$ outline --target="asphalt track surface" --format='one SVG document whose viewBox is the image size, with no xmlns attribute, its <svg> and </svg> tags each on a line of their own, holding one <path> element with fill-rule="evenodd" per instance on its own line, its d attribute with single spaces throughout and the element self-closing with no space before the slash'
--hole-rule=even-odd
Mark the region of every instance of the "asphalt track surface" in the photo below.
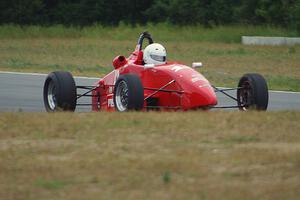
<svg viewBox="0 0 300 200">
<path fill-rule="evenodd" d="M 18 73 L 10 72 L 0 72 L 0 112 L 16 112 L 20 111 L 25 112 L 45 112 L 43 100 L 43 86 L 46 76 L 45 74 Z M 300 110 L 300 92 L 269 91 L 269 103 L 268 110 L 272 111 L 285 110 Z M 97 78 L 81 77 L 75 77 L 76 85 L 91 85 L 97 81 Z M 225 96 L 221 94 L 217 94 L 219 103 L 218 106 L 235 105 L 236 103 L 232 100 Z M 90 111 L 90 107 L 77 107 L 75 111 L 82 112 Z M 80 103 L 90 103 L 90 98 L 80 99 Z M 236 92 L 231 92 L 232 95 Z"/>
</svg>

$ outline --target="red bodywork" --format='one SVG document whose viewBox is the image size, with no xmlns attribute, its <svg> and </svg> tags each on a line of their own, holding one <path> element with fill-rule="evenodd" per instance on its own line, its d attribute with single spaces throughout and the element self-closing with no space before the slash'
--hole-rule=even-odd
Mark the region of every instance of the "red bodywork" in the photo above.
<svg viewBox="0 0 300 200">
<path fill-rule="evenodd" d="M 141 79 L 144 89 L 144 109 L 167 110 L 187 110 L 201 108 L 208 108 L 217 104 L 217 98 L 214 90 L 207 79 L 201 74 L 192 68 L 177 62 L 168 62 L 163 65 L 151 66 L 143 65 L 143 52 L 140 50 L 138 45 L 136 49 L 127 59 L 123 56 L 119 56 L 114 59 L 113 64 L 115 69 L 97 82 L 94 84 L 98 87 L 92 92 L 92 111 L 98 111 L 102 110 L 111 111 L 115 111 L 113 100 L 114 86 L 119 76 L 123 74 L 135 74 Z"/>
</svg>

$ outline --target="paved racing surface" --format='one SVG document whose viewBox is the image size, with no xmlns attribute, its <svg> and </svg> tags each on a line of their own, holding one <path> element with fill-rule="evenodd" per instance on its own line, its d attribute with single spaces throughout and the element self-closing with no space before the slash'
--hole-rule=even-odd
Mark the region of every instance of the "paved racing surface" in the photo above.
<svg viewBox="0 0 300 200">
<path fill-rule="evenodd" d="M 0 111 L 13 111 L 36 112 L 44 112 L 45 110 L 43 100 L 43 85 L 47 75 L 41 74 L 12 73 L 0 72 Z M 83 77 L 76 77 L 75 79 L 76 85 L 93 85 L 98 79 Z M 77 103 L 90 103 L 89 97 L 84 97 Z M 76 110 L 79 111 L 88 111 L 92 108 L 84 106 L 86 107 L 77 107 Z"/>
<path fill-rule="evenodd" d="M 41 74 L 13 73 L 6 72 L 0 72 L 0 112 L 20 111 L 29 112 L 45 112 L 43 101 L 43 86 L 46 76 L 47 75 Z M 292 92 L 270 91 L 269 94 L 269 103 L 268 110 L 300 110 L 300 93 Z M 75 77 L 76 85 L 91 85 L 98 80 L 94 78 L 80 77 Z M 218 94 L 218 99 L 219 103 L 218 106 L 233 105 L 237 103 L 221 94 Z M 90 107 L 77 107 L 75 110 L 81 112 L 90 111 Z M 80 99 L 80 103 L 90 103 L 89 97 L 86 98 L 81 100 Z M 231 92 L 231 94 L 235 94 L 235 92 Z"/>
</svg>

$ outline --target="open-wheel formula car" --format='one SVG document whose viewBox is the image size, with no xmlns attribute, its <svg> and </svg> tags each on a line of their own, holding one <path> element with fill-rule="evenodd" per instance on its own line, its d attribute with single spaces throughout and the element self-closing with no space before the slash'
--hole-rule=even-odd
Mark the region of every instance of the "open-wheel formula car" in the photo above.
<svg viewBox="0 0 300 200">
<path fill-rule="evenodd" d="M 74 111 L 77 106 L 91 106 L 92 111 L 129 111 L 152 110 L 165 111 L 169 110 L 173 111 L 184 110 L 182 111 L 202 109 L 205 110 L 212 108 L 238 108 L 241 110 L 266 110 L 268 105 L 268 89 L 267 84 L 263 76 L 255 73 L 251 74 L 246 74 L 241 77 L 236 88 L 221 89 L 211 85 L 207 79 L 200 73 L 193 68 L 201 67 L 202 63 L 193 63 L 192 68 L 178 62 L 174 62 L 166 61 L 166 55 L 156 55 L 155 51 L 160 51 L 159 47 L 153 40 L 149 33 L 145 32 L 140 35 L 135 51 L 127 58 L 123 56 L 117 56 L 113 61 L 114 70 L 99 80 L 93 86 L 76 86 L 72 75 L 68 72 L 57 71 L 49 74 L 45 81 L 43 94 L 45 107 L 48 112 L 61 111 Z M 216 92 L 222 93 L 237 102 L 236 105 L 218 107 Z M 152 53 L 142 49 L 144 39 L 148 40 L 149 46 L 152 44 Z M 89 104 L 77 104 L 77 100 L 84 97 L 92 98 Z M 152 59 L 156 59 L 160 62 L 152 63 L 146 62 L 147 58 Z M 236 90 L 236 97 L 229 94 L 230 90 Z M 159 53 L 166 53 L 163 48 Z"/>
</svg>

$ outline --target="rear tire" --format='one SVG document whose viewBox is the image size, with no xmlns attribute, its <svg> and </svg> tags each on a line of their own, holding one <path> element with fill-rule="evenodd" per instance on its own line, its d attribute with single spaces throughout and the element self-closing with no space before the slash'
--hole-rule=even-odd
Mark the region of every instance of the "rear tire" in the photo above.
<svg viewBox="0 0 300 200">
<path fill-rule="evenodd" d="M 77 97 L 76 87 L 75 82 L 71 73 L 67 72 L 60 71 L 56 71 L 49 74 L 46 79 L 44 85 L 43 95 L 45 108 L 47 112 L 66 111 L 74 111 L 76 107 Z"/>
<path fill-rule="evenodd" d="M 239 106 L 241 110 L 267 110 L 268 104 L 269 95 L 268 94 L 268 87 L 266 82 L 263 76 L 259 74 L 245 74 L 240 80 L 238 86 L 242 88 L 237 90 L 237 98 L 238 106 Z"/>
<path fill-rule="evenodd" d="M 139 77 L 135 75 L 131 74 L 126 74 L 120 76 L 117 81 L 114 88 L 114 105 L 116 110 L 121 112 L 134 110 L 138 111 L 143 109 L 144 101 L 144 92 L 142 83 Z"/>
</svg>

